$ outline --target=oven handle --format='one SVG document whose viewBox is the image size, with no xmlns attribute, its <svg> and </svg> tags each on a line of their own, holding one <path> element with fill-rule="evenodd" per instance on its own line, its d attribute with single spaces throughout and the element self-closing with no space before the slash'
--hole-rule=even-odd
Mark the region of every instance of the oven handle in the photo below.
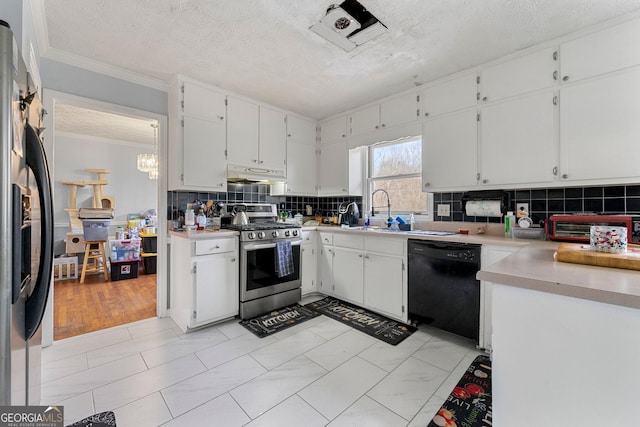
<svg viewBox="0 0 640 427">
<path fill-rule="evenodd" d="M 275 243 L 266 243 L 262 244 L 248 243 L 243 244 L 242 248 L 245 250 L 257 250 L 262 249 L 275 248 L 277 243 L 273 242 Z M 301 245 L 302 241 L 302 239 L 292 239 L 291 242 L 292 246 L 297 246 Z"/>
</svg>

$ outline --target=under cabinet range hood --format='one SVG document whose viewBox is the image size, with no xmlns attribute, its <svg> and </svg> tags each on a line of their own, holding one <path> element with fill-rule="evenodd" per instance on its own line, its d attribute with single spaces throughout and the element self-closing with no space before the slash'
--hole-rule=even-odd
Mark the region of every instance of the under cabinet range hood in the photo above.
<svg viewBox="0 0 640 427">
<path fill-rule="evenodd" d="M 242 166 L 228 164 L 227 178 L 229 182 L 254 182 L 267 183 L 286 182 L 286 175 L 284 170 Z"/>
<path fill-rule="evenodd" d="M 357 0 L 346 0 L 339 5 L 331 5 L 327 10 L 325 16 L 320 19 L 320 22 L 311 26 L 310 30 L 314 32 L 348 52 L 360 45 L 386 32 L 388 28 L 383 24 L 363 6 Z"/>
</svg>

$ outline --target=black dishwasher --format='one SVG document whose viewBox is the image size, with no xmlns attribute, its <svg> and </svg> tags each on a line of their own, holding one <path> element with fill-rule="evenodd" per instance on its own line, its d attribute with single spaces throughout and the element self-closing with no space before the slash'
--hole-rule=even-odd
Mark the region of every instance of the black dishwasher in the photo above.
<svg viewBox="0 0 640 427">
<path fill-rule="evenodd" d="M 452 242 L 408 239 L 408 295 L 409 317 L 412 321 L 418 321 L 475 340 L 478 344 L 479 334 L 480 294 L 480 283 L 475 277 L 480 268 L 481 245 Z"/>
</svg>

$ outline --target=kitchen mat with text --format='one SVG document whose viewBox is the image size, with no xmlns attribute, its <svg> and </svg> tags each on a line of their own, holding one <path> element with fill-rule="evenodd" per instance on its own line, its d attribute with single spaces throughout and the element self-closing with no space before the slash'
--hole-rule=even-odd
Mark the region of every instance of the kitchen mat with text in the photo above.
<svg viewBox="0 0 640 427">
<path fill-rule="evenodd" d="M 452 426 L 487 427 L 492 426 L 491 362 L 488 356 L 480 355 L 475 358 L 452 391 L 445 402 L 431 420 L 427 427 Z"/>
<path fill-rule="evenodd" d="M 327 297 L 321 300 L 307 304 L 305 306 L 354 328 L 373 337 L 395 346 L 416 331 L 415 327 L 388 318 L 335 298 Z"/>
<path fill-rule="evenodd" d="M 295 325 L 320 315 L 321 314 L 298 304 L 294 304 L 265 314 L 251 319 L 239 321 L 239 323 L 254 334 L 260 338 L 267 336 Z"/>
</svg>

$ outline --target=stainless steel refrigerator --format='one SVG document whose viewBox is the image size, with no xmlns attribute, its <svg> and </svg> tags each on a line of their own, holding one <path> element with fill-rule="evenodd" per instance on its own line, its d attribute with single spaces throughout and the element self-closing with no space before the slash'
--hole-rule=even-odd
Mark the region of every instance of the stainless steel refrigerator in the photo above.
<svg viewBox="0 0 640 427">
<path fill-rule="evenodd" d="M 50 286 L 53 260 L 53 220 L 50 178 L 41 136 L 44 111 L 8 24 L 0 20 L 0 405 L 40 405 L 41 363 L 41 323 Z"/>
</svg>

